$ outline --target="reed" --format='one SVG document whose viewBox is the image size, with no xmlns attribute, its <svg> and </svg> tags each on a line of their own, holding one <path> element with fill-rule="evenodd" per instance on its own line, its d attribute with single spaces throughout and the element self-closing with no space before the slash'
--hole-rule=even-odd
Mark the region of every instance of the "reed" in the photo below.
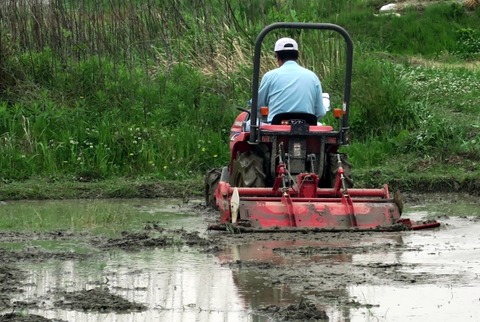
<svg viewBox="0 0 480 322">
<path fill-rule="evenodd" d="M 411 69 L 411 63 L 400 58 L 399 54 L 419 55 L 444 61 L 464 62 L 475 58 L 479 37 L 474 26 L 478 26 L 480 15 L 458 6 L 441 4 L 420 12 L 408 10 L 399 17 L 386 16 L 374 17 L 376 1 L 321 1 L 159 0 L 97 0 L 81 1 L 59 0 L 50 2 L 5 0 L 0 4 L 0 178 L 7 181 L 30 178 L 37 175 L 52 177 L 64 176 L 83 181 L 99 180 L 113 176 L 149 176 L 165 179 L 187 178 L 211 168 L 225 165 L 228 160 L 229 129 L 237 113 L 236 107 L 245 107 L 251 93 L 252 54 L 255 37 L 266 24 L 279 21 L 325 21 L 337 23 L 348 29 L 356 42 L 351 123 L 353 138 L 361 145 L 378 141 L 369 155 L 361 156 L 361 149 L 352 148 L 353 158 L 366 165 L 378 160 L 378 155 L 393 153 L 389 139 L 401 137 L 395 145 L 396 149 L 426 153 L 421 147 L 426 141 L 429 153 L 438 154 L 452 143 L 451 152 L 477 155 L 478 134 L 474 125 L 456 124 L 448 130 L 426 128 L 421 121 L 430 114 L 445 124 L 452 115 L 441 103 L 448 95 L 432 86 L 422 88 L 421 99 L 412 83 L 429 69 Z M 262 72 L 274 67 L 271 50 L 277 37 L 288 35 L 298 39 L 301 47 L 301 63 L 319 74 L 325 91 L 331 93 L 334 107 L 342 105 L 344 50 L 343 41 L 333 34 L 310 31 L 277 31 L 266 37 L 262 53 Z M 468 116 L 478 112 L 477 91 L 473 87 L 470 92 L 458 96 L 457 102 L 465 98 L 469 103 L 454 105 Z M 454 143 L 451 135 L 456 132 L 468 136 L 462 143 Z M 470 77 L 478 80 L 478 71 L 473 70 Z M 454 70 L 455 78 L 465 72 Z M 428 141 L 414 140 L 423 136 Z M 450 76 L 442 74 L 447 83 Z M 448 112 L 437 113 L 440 108 Z"/>
</svg>

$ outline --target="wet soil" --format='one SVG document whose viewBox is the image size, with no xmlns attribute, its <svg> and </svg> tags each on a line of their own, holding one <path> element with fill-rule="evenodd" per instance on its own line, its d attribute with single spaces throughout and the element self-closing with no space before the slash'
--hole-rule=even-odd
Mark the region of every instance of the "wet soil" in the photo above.
<svg viewBox="0 0 480 322">
<path fill-rule="evenodd" d="M 13 294 L 20 292 L 25 279 L 24 266 L 53 259 L 62 260 L 80 260 L 94 256 L 100 258 L 110 251 L 136 252 L 151 248 L 176 248 L 180 250 L 187 248 L 218 256 L 221 265 L 229 267 L 234 274 L 253 274 L 261 278 L 266 287 L 271 288 L 287 285 L 290 291 L 302 295 L 298 303 L 291 303 L 264 305 L 254 308 L 254 313 L 274 321 L 328 321 L 329 317 L 322 307 L 332 303 L 345 307 L 372 307 L 372 303 L 359 303 L 346 293 L 348 285 L 392 285 L 407 286 L 411 284 L 449 283 L 461 277 L 451 275 L 416 271 L 414 263 L 385 262 L 381 260 L 362 263 L 351 260 L 355 256 L 372 253 L 381 254 L 418 252 L 420 250 L 403 242 L 402 237 L 410 232 L 393 231 L 381 233 L 381 238 L 378 232 L 333 232 L 259 233 L 234 234 L 223 232 L 191 231 L 180 229 L 167 229 L 155 222 L 146 222 L 140 231 L 125 231 L 118 237 L 112 238 L 65 231 L 34 233 L 0 232 L 0 243 L 19 243 L 37 240 L 74 241 L 89 245 L 90 252 L 81 254 L 68 251 L 52 251 L 30 246 L 19 250 L 0 249 L 0 311 L 11 312 L 0 316 L 0 321 L 55 321 L 33 315 L 17 313 L 24 308 L 40 308 L 42 299 L 25 302 L 12 301 Z M 93 289 L 70 292 L 59 289 L 52 296 L 52 303 L 55 308 L 90 312 L 105 312 L 126 313 L 147 310 L 143 304 L 132 302 L 112 293 L 106 285 L 96 285 Z M 206 208 L 191 206 L 190 211 L 200 215 L 207 223 L 215 221 L 217 213 Z M 240 259 L 228 254 L 231 248 L 242 254 Z M 407 201 L 422 200 L 420 196 L 406 196 Z M 464 219 L 478 225 L 476 217 Z"/>
<path fill-rule="evenodd" d="M 278 321 L 300 321 L 328 321 L 329 318 L 325 311 L 317 309 L 316 305 L 306 300 L 302 299 L 298 304 L 291 304 L 285 307 L 281 307 L 274 305 L 270 305 L 265 307 L 261 307 L 257 310 L 260 312 L 263 312 L 272 317 Z"/>
<path fill-rule="evenodd" d="M 0 321 L 24 322 L 45 322 L 50 321 L 61 322 L 64 320 L 52 319 L 48 319 L 42 316 L 33 314 L 26 315 L 19 313 L 9 313 L 0 316 Z"/>
<path fill-rule="evenodd" d="M 161 228 L 152 223 L 147 223 L 143 231 L 139 232 L 124 232 L 120 238 L 106 238 L 68 233 L 37 234 L 33 233 L 23 234 L 3 234 L 0 239 L 19 242 L 28 239 L 60 238 L 64 240 L 70 238 L 77 240 L 81 237 L 97 248 L 93 253 L 80 255 L 68 252 L 49 252 L 34 248 L 29 248 L 19 251 L 9 251 L 0 249 L 0 261 L 4 264 L 0 265 L 0 311 L 12 310 L 13 312 L 0 316 L 0 321 L 57 321 L 34 315 L 26 315 L 14 312 L 26 308 L 41 307 L 41 300 L 29 302 L 11 302 L 11 295 L 20 291 L 24 276 L 21 267 L 31 262 L 37 262 L 52 259 L 68 260 L 84 258 L 90 256 L 101 256 L 97 250 L 105 251 L 116 249 L 131 252 L 140 251 L 147 248 L 174 247 L 180 248 L 186 246 L 195 248 L 203 252 L 216 254 L 235 243 L 241 244 L 259 239 L 252 234 L 233 235 L 217 234 L 202 237 L 199 232 L 188 232 L 184 230 L 169 230 Z M 112 294 L 108 288 L 102 286 L 92 289 L 73 292 L 58 291 L 53 296 L 58 299 L 54 301 L 53 305 L 58 308 L 88 312 L 96 312 L 103 313 L 107 312 L 124 313 L 147 310 L 145 306 L 141 304 L 130 302 L 120 296 Z M 283 306 L 271 305 L 258 307 L 257 313 L 271 318 L 275 321 L 328 321 L 328 317 L 324 311 L 317 308 L 313 302 L 303 298 L 299 303 Z M 233 261 L 223 263 L 235 270 L 258 271 L 267 272 L 273 276 L 280 276 L 271 280 L 271 285 L 288 282 L 294 278 L 271 262 L 245 261 Z M 260 238 L 264 240 L 279 240 L 283 238 L 279 233 Z M 302 250 L 298 249 L 299 253 L 305 252 L 312 253 L 310 249 Z M 276 248 L 275 252 L 286 252 L 288 251 Z M 327 249 L 325 253 L 330 254 L 333 250 Z M 19 268 L 12 264 L 20 262 Z"/>
<path fill-rule="evenodd" d="M 56 307 L 82 311 L 103 312 L 101 313 L 109 312 L 124 313 L 136 311 L 143 311 L 147 309 L 145 305 L 130 302 L 119 296 L 111 293 L 108 288 L 96 288 L 94 289 L 77 291 L 75 292 L 60 292 L 61 299 L 54 302 Z"/>
<path fill-rule="evenodd" d="M 198 248 L 205 252 L 218 252 L 221 248 L 220 237 L 211 239 L 200 237 L 200 232 L 189 232 L 182 229 L 168 230 L 153 222 L 147 222 L 141 231 L 123 232 L 119 238 L 111 238 L 81 233 L 74 233 L 66 231 L 57 231 L 41 233 L 29 232 L 0 232 L 0 243 L 24 243 L 37 240 L 68 241 L 90 245 L 91 252 L 81 254 L 68 251 L 51 251 L 32 246 L 26 247 L 20 250 L 11 250 L 0 248 L 0 311 L 12 310 L 12 313 L 0 315 L 0 321 L 58 321 L 32 315 L 16 313 L 18 311 L 27 308 L 41 308 L 41 300 L 26 302 L 17 302 L 11 300 L 13 294 L 20 292 L 25 277 L 25 273 L 22 267 L 35 263 L 52 260 L 81 260 L 95 256 L 101 259 L 104 251 L 119 250 L 134 252 L 150 248 L 156 248 L 173 247 L 180 248 L 185 246 Z M 98 312 L 103 313 L 110 312 L 121 313 L 136 312 L 146 310 L 144 305 L 127 301 L 119 296 L 112 294 L 108 288 L 101 286 L 97 288 L 72 292 L 58 291 L 52 295 L 56 299 L 53 304 L 56 308 L 75 310 L 87 312 Z"/>
<path fill-rule="evenodd" d="M 301 302 L 284 306 L 272 305 L 262 306 L 257 309 L 257 314 L 268 316 L 277 321 L 328 321 L 328 315 L 315 304 L 343 301 L 342 305 L 360 305 L 352 302 L 347 298 L 336 295 L 335 290 L 344 288 L 351 283 L 371 283 L 373 279 L 396 281 L 400 283 L 412 283 L 429 280 L 428 274 L 411 275 L 399 272 L 401 265 L 377 264 L 356 265 L 353 270 L 350 265 L 336 265 L 337 261 L 346 262 L 355 254 L 364 253 L 375 250 L 396 248 L 395 235 L 389 235 L 394 240 L 380 245 L 355 246 L 355 243 L 365 239 L 370 233 L 348 233 L 302 234 L 298 233 L 238 234 L 213 233 L 203 237 L 197 232 L 189 232 L 182 230 L 169 230 L 157 227 L 151 223 L 147 223 L 142 232 L 124 232 L 120 238 L 106 238 L 66 233 L 40 234 L 8 234 L 13 240 L 49 238 L 83 238 L 100 250 L 120 249 L 131 252 L 149 248 L 190 246 L 207 253 L 218 253 L 230 246 L 247 244 L 252 245 L 251 256 L 244 260 L 224 258 L 222 263 L 234 271 L 251 272 L 262 275 L 270 288 L 281 284 L 290 285 L 293 291 L 305 295 Z M 0 268 L 0 310 L 19 309 L 27 307 L 34 307 L 39 303 L 15 303 L 10 301 L 11 294 L 19 291 L 24 276 L 21 267 L 32 261 L 36 262 L 51 259 L 80 259 L 86 256 L 101 256 L 97 251 L 82 255 L 66 252 L 49 252 L 33 248 L 29 248 L 19 251 L 8 251 L 0 249 L 0 260 L 3 264 Z M 145 310 L 143 305 L 131 302 L 111 293 L 108 288 L 98 288 L 73 292 L 58 292 L 54 296 L 60 298 L 53 303 L 59 308 L 83 311 L 124 313 Z M 320 258 L 332 264 L 320 265 L 312 265 L 308 262 L 302 267 L 295 263 L 296 269 L 291 269 L 293 262 L 289 263 L 288 258 L 293 261 L 303 258 Z M 16 314 L 8 314 L 0 317 L 0 321 L 36 321 L 34 316 L 30 317 Z M 298 247 L 276 247 L 276 242 L 302 240 Z M 255 245 L 265 242 L 272 243 L 273 247 L 267 248 L 268 255 L 258 252 Z M 302 243 L 328 241 L 328 245 L 322 247 L 302 246 Z M 323 288 L 321 294 L 309 299 L 308 291 L 313 290 L 318 294 L 319 285 Z M 18 268 L 12 264 L 19 261 L 23 263 Z M 1 235 L 0 240 L 8 240 L 7 235 Z M 277 262 L 283 258 L 287 258 L 286 262 Z"/>
<path fill-rule="evenodd" d="M 169 230 L 162 227 L 158 224 L 149 222 L 144 226 L 144 231 L 138 232 L 130 232 L 126 231 L 121 233 L 121 237 L 102 240 L 99 238 L 95 240 L 95 244 L 101 249 L 107 250 L 110 249 L 121 249 L 127 251 L 138 251 L 147 248 L 176 247 L 185 246 L 200 247 L 204 249 L 208 249 L 216 246 L 216 240 L 211 240 L 200 237 L 199 232 L 189 232 L 183 229 Z"/>
<path fill-rule="evenodd" d="M 10 300 L 10 296 L 12 293 L 19 292 L 19 288 L 18 286 L 24 277 L 21 270 L 11 265 L 6 265 L 3 261 L 0 265 L 0 311 L 11 307 Z M 0 252 L 1 259 L 3 260 L 2 252 Z"/>
</svg>

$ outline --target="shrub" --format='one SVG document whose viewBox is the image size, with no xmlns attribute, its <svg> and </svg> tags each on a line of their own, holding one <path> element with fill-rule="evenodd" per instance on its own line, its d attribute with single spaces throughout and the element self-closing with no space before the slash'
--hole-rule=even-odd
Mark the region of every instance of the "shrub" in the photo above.
<svg viewBox="0 0 480 322">
<path fill-rule="evenodd" d="M 467 59 L 472 59 L 480 57 L 480 32 L 471 28 L 462 28 L 457 30 L 457 45 L 454 54 L 458 55 L 460 58 Z"/>
<path fill-rule="evenodd" d="M 416 108 L 409 99 L 409 89 L 406 83 L 398 73 L 394 64 L 384 60 L 379 60 L 373 56 L 365 55 L 358 59 L 355 65 L 354 80 L 352 86 L 351 129 L 355 139 L 364 139 L 372 137 L 395 135 L 403 129 L 409 129 L 417 124 L 417 115 L 415 109 Z"/>
</svg>

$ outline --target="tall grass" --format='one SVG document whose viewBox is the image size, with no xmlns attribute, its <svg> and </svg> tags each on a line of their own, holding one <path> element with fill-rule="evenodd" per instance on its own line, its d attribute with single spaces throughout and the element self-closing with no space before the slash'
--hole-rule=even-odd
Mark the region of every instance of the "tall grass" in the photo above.
<svg viewBox="0 0 480 322">
<path fill-rule="evenodd" d="M 79 76 L 70 75 L 72 81 L 63 83 L 62 87 L 77 82 L 77 97 L 64 98 L 68 103 L 61 105 L 48 97 L 32 102 L 28 99 L 13 106 L 3 103 L 0 108 L 1 117 L 4 122 L 0 127 L 4 144 L 0 148 L 3 156 L 0 160 L 0 175 L 5 178 L 25 178 L 34 174 L 51 175 L 62 175 L 71 174 L 80 179 L 95 179 L 111 175 L 153 173 L 169 179 L 190 174 L 226 162 L 224 150 L 226 145 L 227 130 L 235 115 L 234 109 L 228 109 L 228 98 L 211 90 L 224 88 L 224 83 L 218 84 L 221 80 L 213 80 L 188 67 L 179 65 L 172 68 L 172 78 L 159 77 L 147 83 L 142 80 L 142 72 L 122 83 L 122 79 L 111 76 L 97 77 L 95 87 L 83 87 L 92 83 L 81 80 L 85 69 L 79 68 Z"/>
<path fill-rule="evenodd" d="M 380 142 L 370 156 L 360 157 L 360 149 L 352 151 L 363 164 L 374 162 L 380 152 L 391 153 L 395 148 L 424 153 L 421 147 L 441 150 L 452 142 L 458 127 L 444 133 L 422 123 L 441 103 L 443 93 L 433 86 L 421 89 L 436 99 L 415 95 L 414 76 L 424 72 L 402 68 L 396 57 L 397 53 L 448 57 L 457 60 L 475 58 L 477 34 L 473 27 L 480 19 L 479 13 L 470 13 L 459 7 L 441 4 L 420 12 L 408 10 L 400 17 L 374 17 L 373 1 L 223 1 L 139 0 L 112 1 L 92 0 L 79 2 L 66 0 L 52 1 L 47 5 L 34 1 L 4 0 L 0 5 L 0 176 L 5 181 L 39 175 L 52 177 L 65 176 L 81 180 L 92 180 L 115 176 L 149 176 L 169 179 L 190 177 L 209 168 L 225 165 L 228 159 L 228 133 L 239 107 L 244 107 L 250 97 L 253 47 L 256 36 L 265 25 L 279 21 L 319 21 L 339 23 L 348 29 L 356 42 L 351 123 L 353 138 L 363 144 L 369 140 Z M 344 49 L 342 40 L 331 32 L 297 31 L 276 31 L 266 37 L 263 48 L 262 73 L 275 66 L 271 51 L 277 36 L 297 37 L 301 47 L 301 63 L 319 74 L 325 91 L 331 93 L 334 106 L 340 106 L 343 82 Z M 461 146 L 457 143 L 450 151 L 467 151 L 476 155 L 475 143 L 478 138 L 474 128 L 461 128 L 466 137 Z M 472 104 L 456 106 L 468 114 L 477 112 L 475 95 L 469 95 Z M 444 115 L 434 113 L 437 120 L 449 119 Z M 472 72 L 471 78 L 479 77 L 477 72 Z M 389 137 L 396 140 L 393 148 Z"/>
</svg>

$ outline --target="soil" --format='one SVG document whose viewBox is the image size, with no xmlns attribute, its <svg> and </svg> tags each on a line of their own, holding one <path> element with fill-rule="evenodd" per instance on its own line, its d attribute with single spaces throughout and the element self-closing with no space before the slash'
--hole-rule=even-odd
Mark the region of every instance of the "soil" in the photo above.
<svg viewBox="0 0 480 322">
<path fill-rule="evenodd" d="M 262 307 L 258 310 L 265 313 L 273 318 L 278 321 L 284 321 L 288 319 L 288 321 L 328 321 L 329 319 L 328 315 L 324 311 L 320 310 L 312 303 L 308 301 L 302 299 L 298 304 L 292 304 L 282 308 L 275 305 L 271 305 L 264 307 Z"/>
<path fill-rule="evenodd" d="M 94 289 L 77 291 L 75 292 L 61 292 L 61 299 L 55 302 L 55 306 L 62 308 L 83 311 L 103 312 L 102 313 L 108 312 L 125 313 L 135 311 L 143 311 L 147 309 L 145 305 L 130 302 L 117 295 L 111 294 L 108 288 L 96 288 Z"/>
<path fill-rule="evenodd" d="M 0 321 L 5 321 L 26 322 L 42 322 L 53 321 L 60 322 L 64 320 L 52 319 L 48 319 L 41 316 L 32 314 L 28 315 L 24 315 L 19 313 L 9 313 L 1 316 L 0 317 Z"/>
<path fill-rule="evenodd" d="M 4 242 L 11 241 L 19 242 L 38 239 L 47 240 L 83 240 L 96 248 L 91 254 L 78 254 L 67 252 L 52 252 L 30 247 L 19 251 L 9 251 L 0 248 L 0 311 L 11 310 L 13 312 L 0 316 L 0 321 L 59 321 L 33 315 L 25 315 L 14 312 L 26 308 L 33 308 L 40 307 L 39 301 L 25 302 L 11 302 L 11 295 L 21 291 L 20 287 L 25 276 L 21 268 L 31 262 L 38 262 L 52 259 L 63 260 L 79 259 L 89 256 L 101 256 L 101 252 L 116 249 L 132 252 L 143 250 L 147 248 L 170 247 L 182 247 L 186 245 L 207 253 L 217 253 L 235 243 L 241 244 L 264 240 L 281 240 L 302 237 L 289 234 L 273 233 L 259 236 L 255 234 L 241 234 L 235 235 L 214 233 L 204 237 L 198 232 L 188 232 L 184 230 L 168 230 L 160 227 L 156 224 L 149 221 L 141 232 L 124 232 L 120 238 L 110 238 L 63 232 L 41 233 L 0 233 L 0 241 Z M 60 309 L 67 309 L 88 312 L 106 312 L 125 313 L 145 310 L 147 308 L 141 304 L 129 302 L 121 297 L 113 294 L 105 287 L 99 286 L 93 289 L 70 292 L 58 291 L 55 295 L 58 300 L 54 301 L 54 306 Z M 298 303 L 283 307 L 274 305 L 262 306 L 257 309 L 259 314 L 271 317 L 276 321 L 328 321 L 328 317 L 324 311 L 319 309 L 309 299 L 303 299 Z M 224 263 L 234 270 L 245 270 L 266 272 L 272 276 L 271 285 L 298 280 L 299 276 L 292 272 L 288 274 L 285 268 L 280 268 L 270 261 L 253 261 L 232 261 Z M 339 254 L 340 250 L 327 247 L 323 249 L 308 247 L 295 250 L 296 255 L 304 253 L 323 255 Z M 278 248 L 273 251 L 280 253 L 288 253 L 292 250 Z M 344 253 L 363 251 L 355 248 L 340 251 Z M 313 234 L 309 239 L 316 239 Z M 14 265 L 20 261 L 21 265 Z"/>
<path fill-rule="evenodd" d="M 355 255 L 374 253 L 402 253 L 419 251 L 402 242 L 403 231 L 392 231 L 380 233 L 376 232 L 324 232 L 320 233 L 310 232 L 283 233 L 279 232 L 234 234 L 223 232 L 187 231 L 182 229 L 169 230 L 154 222 L 146 222 L 140 231 L 123 232 L 119 237 L 113 238 L 61 231 L 37 233 L 0 232 L 0 243 L 39 240 L 74 241 L 90 246 L 91 252 L 87 254 L 67 252 L 49 251 L 35 247 L 28 247 L 17 251 L 0 248 L 0 312 L 10 312 L 0 316 L 0 321 L 56 321 L 33 315 L 18 314 L 23 308 L 40 308 L 42 299 L 25 302 L 14 302 L 11 296 L 20 291 L 26 277 L 22 268 L 29 264 L 55 259 L 60 260 L 78 260 L 94 256 L 101 257 L 113 250 L 136 252 L 151 248 L 187 248 L 222 257 L 220 262 L 231 269 L 234 275 L 247 272 L 261 277 L 267 287 L 274 288 L 280 285 L 288 285 L 291 292 L 302 295 L 298 303 L 264 305 L 254 309 L 255 314 L 265 316 L 274 321 L 328 321 L 328 316 L 321 306 L 334 303 L 343 307 L 368 307 L 372 304 L 362 304 L 354 300 L 344 291 L 350 285 L 398 285 L 403 286 L 415 283 L 452 283 L 452 276 L 415 272 L 415 264 L 406 264 L 377 262 L 361 264 L 352 260 Z M 69 292 L 60 289 L 55 292 L 53 306 L 57 308 L 87 312 L 108 312 L 123 313 L 143 311 L 147 309 L 143 304 L 134 303 L 114 294 L 104 285 L 95 285 L 94 289 Z M 209 222 L 214 222 L 218 215 L 216 211 L 196 205 L 189 209 Z M 249 247 L 241 250 L 243 255 L 241 260 L 222 255 L 234 246 L 245 247 Z M 406 196 L 407 201 L 422 199 Z M 474 224 L 478 224 L 478 220 L 468 219 Z"/>
</svg>

